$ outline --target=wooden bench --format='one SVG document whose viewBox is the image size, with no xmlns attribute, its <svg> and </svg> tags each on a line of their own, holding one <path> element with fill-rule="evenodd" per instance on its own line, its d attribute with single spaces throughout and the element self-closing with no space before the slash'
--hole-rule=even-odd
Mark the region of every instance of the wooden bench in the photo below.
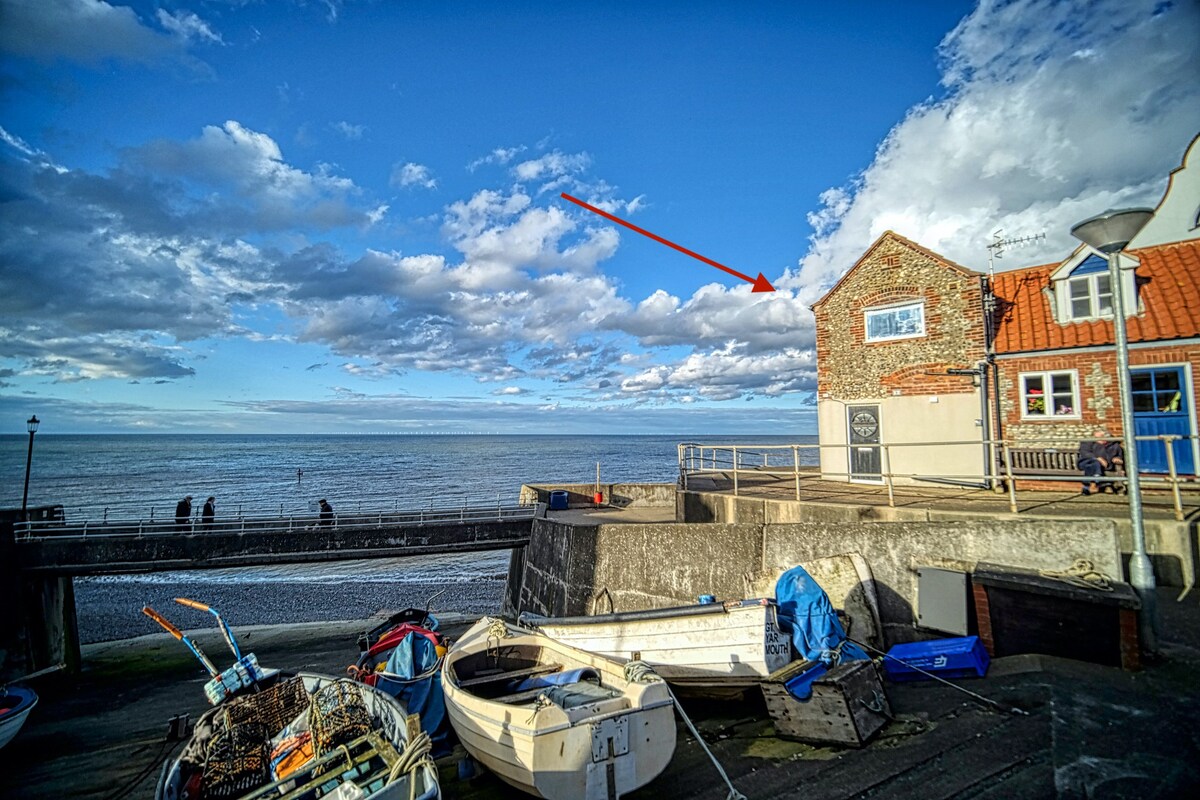
<svg viewBox="0 0 1200 800">
<path fill-rule="evenodd" d="M 1078 450 L 1047 447 L 1010 447 L 1008 451 L 1012 475 L 1016 477 L 1031 476 L 1060 476 L 1081 479 L 1082 473 L 1078 465 Z M 1004 463 L 1004 450 L 999 450 L 997 455 L 1000 462 L 998 472 L 1001 477 L 1007 474 Z M 1108 471 L 1108 476 L 1124 476 L 1123 467 Z M 1107 482 L 1111 478 L 1101 477 L 1096 482 Z"/>
</svg>

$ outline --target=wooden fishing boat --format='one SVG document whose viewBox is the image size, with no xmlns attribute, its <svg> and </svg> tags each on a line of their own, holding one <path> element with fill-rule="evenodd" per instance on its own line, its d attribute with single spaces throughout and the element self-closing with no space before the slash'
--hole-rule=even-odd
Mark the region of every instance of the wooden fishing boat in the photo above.
<svg viewBox="0 0 1200 800">
<path fill-rule="evenodd" d="M 527 613 L 520 615 L 520 623 L 540 631 L 551 638 L 583 650 L 621 660 L 639 659 L 647 663 L 668 682 L 686 686 L 727 688 L 753 686 L 792 660 L 789 636 L 780 629 L 775 602 L 768 599 L 748 599 L 590 616 L 546 617 Z"/>
<path fill-rule="evenodd" d="M 181 755 L 165 767 L 155 791 L 155 800 L 205 800 L 212 798 L 314 800 L 323 796 L 363 798 L 374 800 L 434 800 L 441 797 L 436 768 L 429 756 L 425 734 L 410 742 L 406 711 L 402 704 L 384 692 L 346 679 L 310 673 L 278 674 L 271 686 L 258 686 L 256 692 L 237 695 L 212 708 L 200 718 Z"/>
<path fill-rule="evenodd" d="M 203 689 L 213 707 L 200 718 L 180 756 L 162 770 L 154 800 L 314 800 L 324 797 L 382 800 L 434 800 L 441 797 L 429 736 L 419 730 L 419 719 L 409 716 L 404 705 L 386 692 L 354 681 L 311 673 L 288 674 L 260 667 L 254 654 L 242 654 L 230 628 L 212 606 L 186 598 L 175 598 L 176 603 L 212 614 L 235 660 L 230 668 L 220 672 L 198 644 L 152 608 L 144 607 L 142 611 L 190 649 L 212 678 Z"/>
<path fill-rule="evenodd" d="M 33 690 L 18 686 L 0 688 L 0 749 L 8 744 L 18 733 L 26 721 L 30 712 L 38 701 L 38 696 Z"/>
<path fill-rule="evenodd" d="M 672 697 L 665 683 L 640 663 L 628 667 L 605 657 L 582 651 L 535 632 L 492 618 L 483 618 L 452 645 L 443 662 L 443 688 L 450 721 L 467 752 L 509 785 L 538 797 L 568 800 L 617 797 L 647 784 L 662 772 L 673 756 L 676 738 Z"/>
</svg>

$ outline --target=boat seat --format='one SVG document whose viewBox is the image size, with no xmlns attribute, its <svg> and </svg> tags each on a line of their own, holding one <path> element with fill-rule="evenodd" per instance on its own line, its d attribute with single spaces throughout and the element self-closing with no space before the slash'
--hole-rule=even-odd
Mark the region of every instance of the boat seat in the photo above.
<svg viewBox="0 0 1200 800">
<path fill-rule="evenodd" d="M 502 672 L 474 677 L 459 681 L 460 688 L 466 688 L 511 680 L 555 672 L 562 669 L 562 664 L 539 664 L 527 668 Z"/>
<path fill-rule="evenodd" d="M 590 681 L 580 681 L 567 684 L 533 688 L 490 699 L 494 702 L 517 705 L 530 702 L 544 694 L 550 701 L 564 709 L 568 709 L 591 703 L 609 700 L 621 696 L 619 692 Z"/>
</svg>

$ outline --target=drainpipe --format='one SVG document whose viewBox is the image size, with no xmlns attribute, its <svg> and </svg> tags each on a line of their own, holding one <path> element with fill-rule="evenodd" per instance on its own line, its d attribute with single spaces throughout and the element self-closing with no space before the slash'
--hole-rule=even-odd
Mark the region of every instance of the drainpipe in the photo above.
<svg viewBox="0 0 1200 800">
<path fill-rule="evenodd" d="M 987 382 L 988 376 L 988 365 L 985 360 L 978 364 L 982 441 L 982 455 L 984 468 L 983 473 L 985 487 L 994 488 L 994 481 L 989 477 L 991 473 L 989 440 L 992 438 L 990 432 L 990 407 L 988 386 Z"/>
</svg>

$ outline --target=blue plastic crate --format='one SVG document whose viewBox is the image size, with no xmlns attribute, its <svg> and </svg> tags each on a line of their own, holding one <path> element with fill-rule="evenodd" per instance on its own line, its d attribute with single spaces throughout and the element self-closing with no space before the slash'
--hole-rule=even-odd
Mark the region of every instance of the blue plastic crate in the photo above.
<svg viewBox="0 0 1200 800">
<path fill-rule="evenodd" d="M 903 644 L 892 647 L 883 662 L 886 675 L 890 680 L 898 682 L 929 679 L 914 667 L 944 678 L 980 677 L 986 674 L 990 661 L 988 654 L 977 636 L 969 636 Z"/>
<path fill-rule="evenodd" d="M 813 689 L 812 684 L 828 672 L 828 668 L 823 662 L 814 662 L 805 670 L 785 681 L 784 686 L 788 693 L 797 700 L 807 700 L 811 697 Z"/>
<path fill-rule="evenodd" d="M 557 490 L 549 492 L 549 499 L 548 508 L 551 510 L 566 510 L 568 507 L 568 492 L 564 490 Z"/>
</svg>

